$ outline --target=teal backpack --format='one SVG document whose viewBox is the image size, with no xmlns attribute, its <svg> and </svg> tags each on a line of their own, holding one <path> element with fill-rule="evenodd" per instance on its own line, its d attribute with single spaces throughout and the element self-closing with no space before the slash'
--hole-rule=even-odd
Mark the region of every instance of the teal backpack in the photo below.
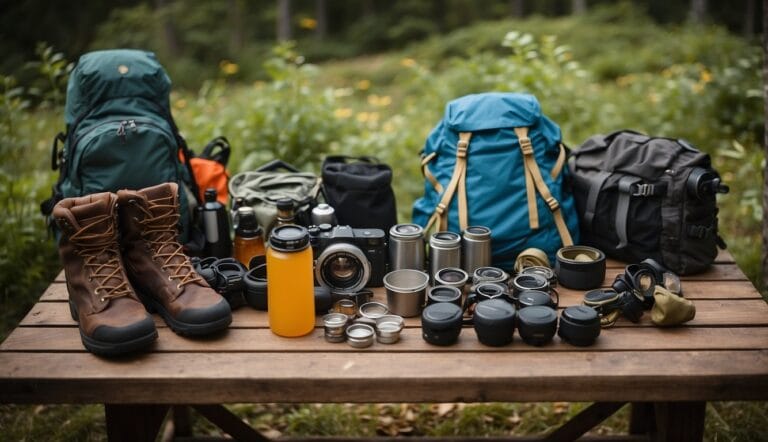
<svg viewBox="0 0 768 442">
<path fill-rule="evenodd" d="M 52 168 L 61 172 L 53 190 L 53 196 L 41 204 L 42 214 L 49 216 L 55 204 L 61 199 L 106 191 L 115 192 L 120 189 L 138 189 L 166 182 L 176 182 L 183 191 L 178 192 L 180 199 L 182 240 L 187 242 L 192 212 L 189 205 L 196 203 L 199 194 L 189 163 L 191 155 L 172 118 L 169 97 L 172 82 L 153 53 L 137 50 L 120 49 L 90 52 L 82 56 L 69 77 L 65 109 L 66 134 L 59 133 L 54 140 L 52 151 Z M 63 150 L 59 150 L 59 142 L 63 143 Z"/>
<path fill-rule="evenodd" d="M 533 247 L 546 251 L 552 264 L 557 250 L 578 240 L 578 221 L 573 198 L 564 176 L 569 172 L 565 164 L 567 151 L 561 142 L 560 128 L 543 114 L 537 99 L 532 95 L 509 93 L 484 93 L 461 97 L 447 104 L 443 120 L 431 131 L 421 155 L 422 172 L 426 178 L 424 196 L 413 203 L 413 220 L 428 230 L 433 229 L 460 232 L 470 226 L 480 225 L 492 229 L 492 265 L 505 269 L 512 269 L 517 255 L 523 250 Z"/>
</svg>

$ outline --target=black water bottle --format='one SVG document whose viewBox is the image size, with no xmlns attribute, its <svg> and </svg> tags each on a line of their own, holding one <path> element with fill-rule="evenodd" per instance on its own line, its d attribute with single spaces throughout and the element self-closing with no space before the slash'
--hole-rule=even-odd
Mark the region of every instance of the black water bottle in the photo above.
<svg viewBox="0 0 768 442">
<path fill-rule="evenodd" d="M 212 188 L 207 188 L 204 195 L 205 199 L 203 206 L 199 209 L 201 213 L 199 218 L 201 221 L 205 238 L 204 255 L 219 258 L 232 257 L 232 241 L 230 237 L 229 216 L 224 205 L 217 201 L 217 194 L 216 190 Z"/>
</svg>

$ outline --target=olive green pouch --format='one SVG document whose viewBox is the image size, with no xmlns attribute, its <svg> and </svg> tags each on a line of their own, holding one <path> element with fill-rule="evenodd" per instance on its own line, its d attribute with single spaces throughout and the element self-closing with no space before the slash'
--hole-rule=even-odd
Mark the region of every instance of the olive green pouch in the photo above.
<svg viewBox="0 0 768 442">
<path fill-rule="evenodd" d="M 654 304 L 651 310 L 651 319 L 654 324 L 660 326 L 669 326 L 678 325 L 689 321 L 695 317 L 695 306 L 692 301 L 672 293 L 663 287 L 657 285 L 654 292 Z"/>
</svg>

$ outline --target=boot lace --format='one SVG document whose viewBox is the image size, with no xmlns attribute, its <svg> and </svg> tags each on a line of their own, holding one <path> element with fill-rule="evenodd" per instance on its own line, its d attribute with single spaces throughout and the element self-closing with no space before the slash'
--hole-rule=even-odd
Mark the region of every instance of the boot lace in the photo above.
<svg viewBox="0 0 768 442">
<path fill-rule="evenodd" d="M 116 240 L 115 223 L 109 221 L 110 215 L 104 215 L 94 218 L 94 222 L 82 228 L 70 236 L 70 241 L 76 246 L 78 254 L 84 258 L 84 265 L 88 271 L 88 281 L 97 281 L 97 286 L 94 292 L 102 302 L 131 294 L 131 289 L 121 271 L 121 265 L 119 257 L 119 248 Z M 106 222 L 108 226 L 107 230 L 99 233 L 89 232 L 92 228 Z"/>
<path fill-rule="evenodd" d="M 177 290 L 190 283 L 203 281 L 202 277 L 197 274 L 188 258 L 183 252 L 183 247 L 176 239 L 177 231 L 176 226 L 180 217 L 175 204 L 171 203 L 164 203 L 161 199 L 148 201 L 151 211 L 134 201 L 130 201 L 144 213 L 144 219 L 138 222 L 143 226 L 142 236 L 148 243 L 153 252 L 154 258 L 160 261 L 161 269 L 167 273 L 170 281 L 177 281 Z"/>
</svg>

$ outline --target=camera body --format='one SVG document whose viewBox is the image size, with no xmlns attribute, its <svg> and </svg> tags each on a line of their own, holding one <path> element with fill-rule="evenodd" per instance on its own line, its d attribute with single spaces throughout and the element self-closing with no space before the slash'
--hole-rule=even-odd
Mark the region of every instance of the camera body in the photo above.
<svg viewBox="0 0 768 442">
<path fill-rule="evenodd" d="M 383 287 L 383 278 L 387 271 L 387 263 L 388 257 L 386 236 L 383 230 L 375 228 L 353 228 L 349 226 L 332 226 L 325 224 L 316 229 L 310 229 L 311 241 L 315 258 L 315 277 L 319 285 L 329 287 L 332 291 L 343 292 L 355 292 L 365 287 Z"/>
</svg>

